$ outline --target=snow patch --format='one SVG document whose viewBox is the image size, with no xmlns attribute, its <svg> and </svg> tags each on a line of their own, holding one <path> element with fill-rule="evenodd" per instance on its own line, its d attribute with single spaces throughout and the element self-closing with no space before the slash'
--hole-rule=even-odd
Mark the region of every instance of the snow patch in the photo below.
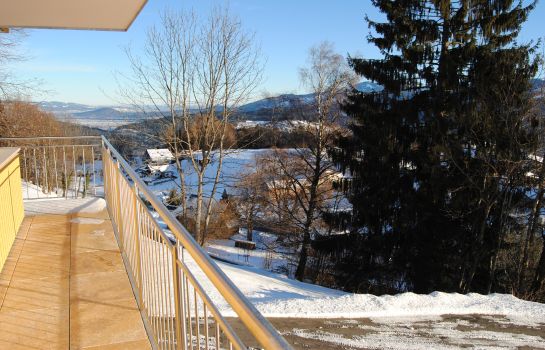
<svg viewBox="0 0 545 350">
<path fill-rule="evenodd" d="M 265 317 L 312 318 L 384 318 L 388 323 L 392 318 L 409 317 L 427 317 L 445 315 L 463 315 L 474 314 L 503 316 L 513 324 L 530 325 L 545 325 L 545 304 L 525 301 L 508 294 L 497 294 L 483 295 L 475 293 L 466 294 L 436 292 L 426 295 L 407 293 L 380 296 L 348 293 L 294 280 L 281 275 L 256 268 L 217 262 L 218 265 Z M 235 316 L 231 309 L 192 260 L 186 257 L 186 263 L 207 291 L 222 313 L 228 316 Z"/>
<path fill-rule="evenodd" d="M 87 218 L 79 217 L 71 220 L 71 223 L 82 224 L 92 224 L 96 225 L 101 224 L 105 221 L 103 219 Z"/>
<path fill-rule="evenodd" d="M 73 212 L 88 213 L 93 213 L 100 212 L 106 209 L 106 202 L 104 199 L 100 198 L 93 198 L 93 199 L 89 201 L 83 206 L 78 208 L 74 208 Z"/>
</svg>

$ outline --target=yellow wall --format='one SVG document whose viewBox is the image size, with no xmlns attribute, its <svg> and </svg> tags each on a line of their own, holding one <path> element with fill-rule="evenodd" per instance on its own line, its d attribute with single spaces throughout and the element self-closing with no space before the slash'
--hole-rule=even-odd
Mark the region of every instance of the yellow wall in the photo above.
<svg viewBox="0 0 545 350">
<path fill-rule="evenodd" d="M 24 211 L 22 195 L 20 171 L 19 158 L 17 156 L 6 165 L 0 169 L 0 271 L 6 260 L 15 239 L 15 237 L 24 217 Z"/>
</svg>

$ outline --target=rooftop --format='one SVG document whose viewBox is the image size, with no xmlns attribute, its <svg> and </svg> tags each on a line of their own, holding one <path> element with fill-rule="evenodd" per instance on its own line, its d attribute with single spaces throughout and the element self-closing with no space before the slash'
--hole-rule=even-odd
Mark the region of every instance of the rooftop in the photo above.
<svg viewBox="0 0 545 350">
<path fill-rule="evenodd" d="M 16 27 L 39 28 L 82 29 L 109 30 L 126 31 L 145 5 L 148 0 L 118 0 L 114 1 L 104 0 L 87 1 L 83 0 L 50 0 L 46 1 L 26 0 L 19 0 L 15 1 L 0 1 L 0 28 L 12 28 Z"/>
<path fill-rule="evenodd" d="M 166 161 L 174 159 L 174 157 L 170 150 L 166 149 L 147 149 L 147 153 L 151 160 L 154 161 Z"/>
</svg>

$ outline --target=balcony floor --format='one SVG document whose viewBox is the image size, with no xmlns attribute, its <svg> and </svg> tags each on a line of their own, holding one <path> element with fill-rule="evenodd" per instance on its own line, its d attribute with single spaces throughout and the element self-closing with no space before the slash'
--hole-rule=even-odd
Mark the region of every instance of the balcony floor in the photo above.
<svg viewBox="0 0 545 350">
<path fill-rule="evenodd" d="M 48 206 L 45 200 L 37 204 L 44 209 L 27 211 L 27 215 L 20 229 L 7 261 L 0 275 L 0 349 L 147 349 L 151 348 L 122 259 L 107 211 L 93 212 L 79 211 L 90 204 L 72 203 L 72 209 L 51 214 L 43 214 Z M 48 207 L 68 205 L 59 201 L 55 204 Z"/>
</svg>

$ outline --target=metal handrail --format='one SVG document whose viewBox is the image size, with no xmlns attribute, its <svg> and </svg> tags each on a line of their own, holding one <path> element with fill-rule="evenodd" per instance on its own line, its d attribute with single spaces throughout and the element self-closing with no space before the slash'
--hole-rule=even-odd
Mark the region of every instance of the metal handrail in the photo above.
<svg viewBox="0 0 545 350">
<path fill-rule="evenodd" d="M 259 312 L 208 255 L 199 245 L 187 230 L 167 209 L 163 204 L 140 178 L 138 175 L 122 156 L 115 149 L 106 138 L 102 137 L 103 150 L 104 154 L 108 154 L 134 183 L 135 191 L 144 196 L 175 236 L 177 243 L 181 243 L 186 252 L 193 258 L 195 262 L 239 317 L 248 330 L 263 347 L 274 350 L 279 349 L 292 349 L 287 342 L 277 331 Z M 105 178 L 105 187 L 109 180 Z M 119 197 L 116 202 L 120 204 Z M 179 283 L 176 278 L 175 284 Z M 110 175 L 105 173 L 105 177 Z M 177 248 L 172 251 L 177 252 Z"/>
<path fill-rule="evenodd" d="M 77 139 L 90 139 L 101 140 L 102 136 L 40 136 L 36 137 L 0 137 L 0 141 L 19 141 L 26 140 L 30 141 L 39 140 L 59 140 L 66 139 L 64 140 Z"/>
</svg>

